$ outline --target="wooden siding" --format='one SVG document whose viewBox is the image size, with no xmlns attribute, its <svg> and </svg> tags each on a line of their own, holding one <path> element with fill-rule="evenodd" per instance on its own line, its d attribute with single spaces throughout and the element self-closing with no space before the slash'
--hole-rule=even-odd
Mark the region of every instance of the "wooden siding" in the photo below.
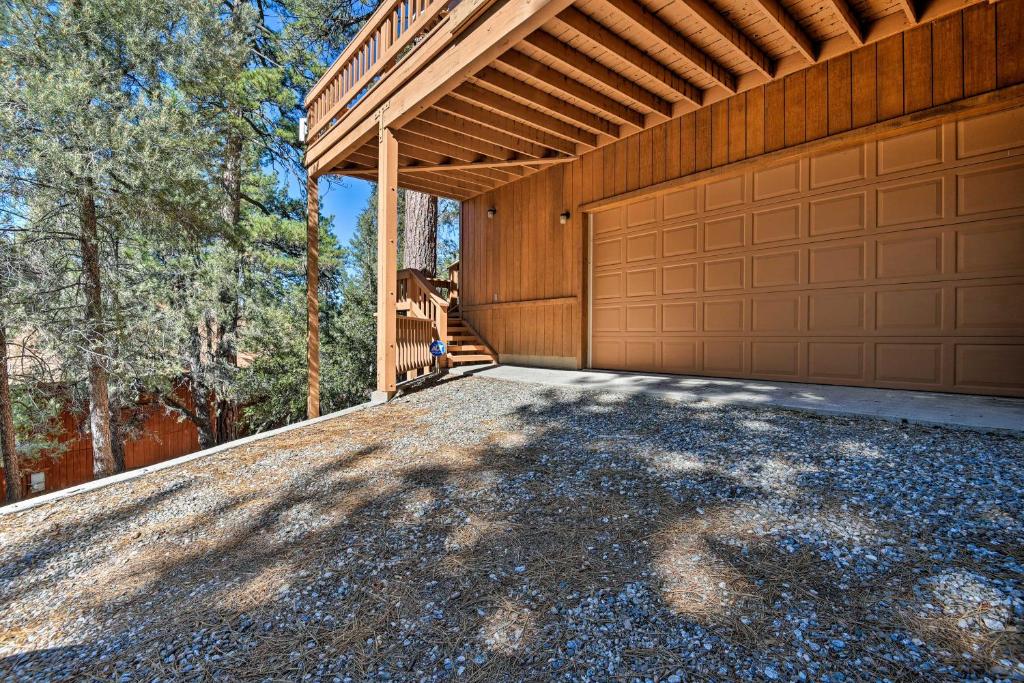
<svg viewBox="0 0 1024 683">
<path fill-rule="evenodd" d="M 37 459 L 22 462 L 22 472 L 27 496 L 30 473 L 41 472 L 45 475 L 45 491 L 32 495 L 40 495 L 85 483 L 93 479 L 93 460 L 91 436 L 87 432 L 86 417 L 65 410 L 59 418 L 60 430 L 57 439 L 62 447 L 58 454 L 41 454 Z M 128 441 L 125 446 L 125 463 L 128 470 L 140 468 L 199 451 L 198 431 L 191 422 L 183 421 L 156 405 L 146 405 L 139 408 L 143 415 L 137 437 Z M 0 477 L 0 500 L 4 494 L 4 482 Z M 188 392 L 180 391 L 179 398 L 188 401 Z"/>
<path fill-rule="evenodd" d="M 467 318 L 505 360 L 560 366 L 583 367 L 586 335 L 586 221 L 581 206 L 653 185 L 896 118 L 1024 82 L 1024 0 L 1004 0 L 997 4 L 977 5 L 744 92 L 583 155 L 574 162 L 549 169 L 464 202 L 462 229 L 462 294 Z M 558 214 L 570 211 L 569 223 L 561 226 Z M 493 220 L 486 217 L 489 208 L 497 209 Z"/>
</svg>

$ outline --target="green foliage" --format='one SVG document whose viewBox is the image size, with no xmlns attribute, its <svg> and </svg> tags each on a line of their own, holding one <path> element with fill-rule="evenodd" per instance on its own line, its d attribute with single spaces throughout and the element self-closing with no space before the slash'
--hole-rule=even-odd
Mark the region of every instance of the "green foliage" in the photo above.
<svg viewBox="0 0 1024 683">
<path fill-rule="evenodd" d="M 24 456 L 46 449 L 58 405 L 51 388 L 73 406 L 85 406 L 90 327 L 83 312 L 80 197 L 88 191 L 96 200 L 103 299 L 102 364 L 109 377 L 112 411 L 154 394 L 181 417 L 206 430 L 224 406 L 241 404 L 246 427 L 256 431 L 304 418 L 306 406 L 305 201 L 288 195 L 289 178 L 301 177 L 301 146 L 297 139 L 302 97 L 378 3 L 356 0 L 108 0 L 8 0 L 0 5 L 0 319 L 12 333 L 31 333 L 35 352 L 46 357 L 46 375 L 19 379 L 14 402 L 19 448 Z M 348 246 L 339 245 L 325 219 L 320 219 L 321 396 L 324 413 L 364 401 L 375 378 L 376 196 L 359 216 L 357 229 Z M 441 272 L 458 256 L 458 204 L 442 201 L 438 255 Z M 191 389 L 192 401 L 180 401 L 181 386 Z M 197 407 L 214 405 L 210 416 Z"/>
</svg>

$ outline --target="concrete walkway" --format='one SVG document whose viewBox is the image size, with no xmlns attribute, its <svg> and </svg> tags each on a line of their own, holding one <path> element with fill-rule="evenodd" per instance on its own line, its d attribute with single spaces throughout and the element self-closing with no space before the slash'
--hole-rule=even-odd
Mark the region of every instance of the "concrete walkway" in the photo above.
<svg viewBox="0 0 1024 683">
<path fill-rule="evenodd" d="M 770 406 L 841 415 L 865 416 L 890 420 L 962 428 L 990 432 L 1012 432 L 1024 434 L 1024 399 L 1020 399 L 809 384 L 588 370 L 572 371 L 498 365 L 456 368 L 453 373 L 544 385 L 621 392 L 647 392 L 681 401 Z"/>
</svg>

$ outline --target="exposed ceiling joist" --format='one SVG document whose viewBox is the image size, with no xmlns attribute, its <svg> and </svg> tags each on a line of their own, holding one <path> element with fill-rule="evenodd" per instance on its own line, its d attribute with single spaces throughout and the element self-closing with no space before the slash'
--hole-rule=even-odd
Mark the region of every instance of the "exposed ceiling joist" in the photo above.
<svg viewBox="0 0 1024 683">
<path fill-rule="evenodd" d="M 508 162 L 461 164 L 442 164 L 430 166 L 408 166 L 400 168 L 400 172 L 414 173 L 487 169 L 506 168 L 513 164 L 528 164 L 535 167 L 541 167 L 561 164 L 573 161 L 575 157 L 561 157 L 549 159 L 537 160 L 526 162 Z"/>
<path fill-rule="evenodd" d="M 459 97 L 464 98 L 469 102 L 482 105 L 557 135 L 592 148 L 597 146 L 597 135 L 591 132 L 514 100 L 472 83 L 465 83 L 457 88 L 453 93 Z"/>
<path fill-rule="evenodd" d="M 599 134 L 605 134 L 616 138 L 620 137 L 619 126 L 587 110 L 567 102 L 550 93 L 528 84 L 491 67 L 487 67 L 477 74 L 476 78 L 479 82 L 530 103 L 542 109 L 545 113 L 571 121 L 576 125 Z"/>
<path fill-rule="evenodd" d="M 425 120 L 421 117 L 406 124 L 403 129 L 430 138 L 445 144 L 456 145 L 465 149 L 500 160 L 510 160 L 519 158 L 518 153 L 502 146 L 471 136 L 464 135 Z"/>
<path fill-rule="evenodd" d="M 857 45 L 863 45 L 865 36 L 864 28 L 859 18 L 850 6 L 847 0 L 829 0 L 839 16 L 844 26 Z"/>
<path fill-rule="evenodd" d="M 656 94 L 643 88 L 620 74 L 610 69 L 544 31 L 538 31 L 526 37 L 525 42 L 542 51 L 573 71 L 593 79 L 605 85 L 656 114 L 670 117 L 672 113 L 672 103 Z"/>
<path fill-rule="evenodd" d="M 679 57 L 693 65 L 728 90 L 735 92 L 735 78 L 730 72 L 657 16 L 649 11 L 636 0 L 603 0 L 609 5 L 632 22 L 636 27 L 655 39 Z"/>
<path fill-rule="evenodd" d="M 790 43 L 804 58 L 813 63 L 817 60 L 818 46 L 778 0 L 756 0 L 768 21 L 787 37 Z"/>
<path fill-rule="evenodd" d="M 534 158 L 540 158 L 548 156 L 554 156 L 555 151 L 504 131 L 492 129 L 482 125 L 477 125 L 461 117 L 436 108 L 431 108 L 420 114 L 418 119 L 446 129 L 460 136 L 464 136 L 500 146 L 525 157 Z"/>
<path fill-rule="evenodd" d="M 438 109 L 470 122 L 476 127 L 482 127 L 486 130 L 495 131 L 507 131 L 513 136 L 535 145 L 570 154 L 574 154 L 576 143 L 530 125 L 520 120 L 503 115 L 452 96 L 446 96 L 433 105 Z"/>
<path fill-rule="evenodd" d="M 769 78 L 774 76 L 774 62 L 744 34 L 705 0 L 676 0 L 687 7 L 714 33 L 740 53 L 753 68 Z"/>
<path fill-rule="evenodd" d="M 537 80 L 569 97 L 575 98 L 624 123 L 640 128 L 644 128 L 644 118 L 641 113 L 528 56 L 517 50 L 510 50 L 498 58 L 499 62 L 525 75 Z"/>
<path fill-rule="evenodd" d="M 657 80 L 693 104 L 700 105 L 703 99 L 702 91 L 667 67 L 584 13 L 571 6 L 558 15 L 557 19 L 592 43 L 607 50 L 618 58 Z M 709 73 L 706 74 L 728 89 L 735 90 L 736 86 L 735 79 L 723 69 L 714 70 L 721 75 L 717 79 Z"/>
</svg>

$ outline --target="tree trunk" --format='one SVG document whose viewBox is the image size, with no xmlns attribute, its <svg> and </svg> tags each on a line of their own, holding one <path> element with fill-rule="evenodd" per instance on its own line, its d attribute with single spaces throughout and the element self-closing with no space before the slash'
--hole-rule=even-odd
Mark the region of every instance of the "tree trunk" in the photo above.
<svg viewBox="0 0 1024 683">
<path fill-rule="evenodd" d="M 79 200 L 81 227 L 80 242 L 85 300 L 85 322 L 90 403 L 90 427 L 93 447 L 94 467 L 94 478 L 100 478 L 114 474 L 116 467 L 111 445 L 110 413 L 107 370 L 104 364 L 106 356 L 104 344 L 104 324 L 97 221 L 95 200 L 90 179 L 82 183 Z"/>
<path fill-rule="evenodd" d="M 125 444 L 126 438 L 125 427 L 123 419 L 121 402 L 116 398 L 111 401 L 110 423 L 111 433 L 111 447 L 114 463 L 116 473 L 124 472 L 126 468 L 125 455 Z"/>
<path fill-rule="evenodd" d="M 438 214 L 438 201 L 437 197 L 407 189 L 405 197 L 404 245 L 403 268 L 420 270 L 430 276 L 436 275 Z"/>
<path fill-rule="evenodd" d="M 21 499 L 22 488 L 20 465 L 16 449 L 12 404 L 9 385 L 6 330 L 0 323 L 0 453 L 4 470 L 7 503 L 14 503 Z"/>
</svg>

